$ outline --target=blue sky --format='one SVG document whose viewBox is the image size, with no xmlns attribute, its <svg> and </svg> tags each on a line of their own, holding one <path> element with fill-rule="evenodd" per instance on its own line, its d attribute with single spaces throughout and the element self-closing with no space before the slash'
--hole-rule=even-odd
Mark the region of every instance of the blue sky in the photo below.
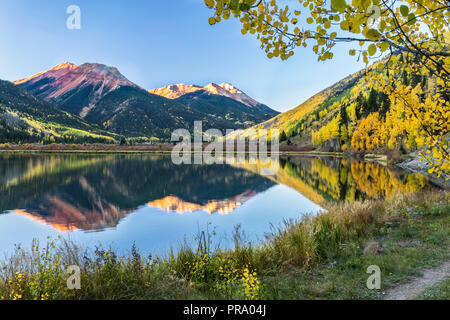
<svg viewBox="0 0 450 320">
<path fill-rule="evenodd" d="M 68 0 L 0 0 L 0 78 L 12 81 L 49 69 L 55 65 L 65 61 L 81 64 L 85 62 L 97 62 L 117 67 L 128 79 L 147 89 L 178 83 L 205 85 L 211 82 L 231 82 L 257 100 L 279 111 L 286 111 L 296 106 L 314 94 L 365 66 L 348 55 L 348 46 L 342 47 L 335 51 L 335 59 L 319 63 L 310 48 L 298 48 L 295 55 L 287 61 L 269 60 L 260 48 L 257 39 L 250 35 L 241 35 L 239 22 L 231 19 L 210 27 L 207 21 L 212 12 L 204 4 L 203 0 Z M 74 4 L 81 8 L 81 30 L 66 29 L 67 7 Z"/>
</svg>

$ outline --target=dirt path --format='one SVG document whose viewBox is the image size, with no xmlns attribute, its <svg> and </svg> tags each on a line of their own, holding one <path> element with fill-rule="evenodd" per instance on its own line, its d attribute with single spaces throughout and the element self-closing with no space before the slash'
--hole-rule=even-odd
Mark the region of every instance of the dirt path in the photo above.
<svg viewBox="0 0 450 320">
<path fill-rule="evenodd" d="M 404 284 L 386 291 L 386 293 L 383 299 L 386 300 L 407 300 L 417 298 L 426 289 L 437 285 L 448 277 L 450 276 L 450 261 L 448 261 L 443 264 L 435 268 L 423 270 L 421 277 L 415 277 L 410 281 Z"/>
</svg>

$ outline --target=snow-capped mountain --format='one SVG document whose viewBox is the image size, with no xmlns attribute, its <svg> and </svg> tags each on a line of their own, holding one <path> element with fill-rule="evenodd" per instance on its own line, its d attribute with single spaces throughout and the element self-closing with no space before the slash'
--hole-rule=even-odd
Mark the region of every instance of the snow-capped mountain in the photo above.
<svg viewBox="0 0 450 320">
<path fill-rule="evenodd" d="M 164 87 L 161 88 L 148 90 L 148 92 L 171 99 L 175 99 L 178 98 L 183 95 L 201 90 L 205 89 L 204 88 L 200 86 L 193 85 L 179 84 L 174 84 L 176 85 L 171 85 Z"/>
<path fill-rule="evenodd" d="M 254 107 L 263 104 L 255 100 L 250 97 L 242 91 L 231 84 L 227 83 L 223 83 L 219 85 L 213 84 L 215 83 L 211 83 L 205 87 L 206 90 L 214 94 L 226 96 L 232 99 L 240 102 L 250 107 Z"/>
</svg>

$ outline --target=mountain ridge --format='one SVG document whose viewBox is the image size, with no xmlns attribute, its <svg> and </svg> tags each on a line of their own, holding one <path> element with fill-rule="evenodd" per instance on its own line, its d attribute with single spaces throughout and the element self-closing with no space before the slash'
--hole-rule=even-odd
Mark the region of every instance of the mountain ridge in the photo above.
<svg viewBox="0 0 450 320">
<path fill-rule="evenodd" d="M 64 62 L 47 71 L 45 71 L 21 80 L 15 81 L 13 83 L 25 89 L 34 95 L 47 101 L 57 104 L 61 109 L 80 116 L 85 117 L 95 104 L 110 92 L 122 86 L 140 87 L 129 80 L 119 72 L 117 68 L 97 63 L 85 63 L 79 66 L 73 64 L 69 62 Z"/>
<path fill-rule="evenodd" d="M 240 135 L 243 137 L 251 137 L 252 133 L 261 129 L 266 130 L 270 130 L 279 129 L 280 134 L 284 131 L 288 137 L 289 136 L 293 135 L 295 131 L 299 129 L 298 125 L 302 120 L 303 118 L 312 113 L 328 101 L 342 94 L 344 91 L 349 89 L 363 77 L 365 70 L 361 70 L 352 74 L 351 74 L 339 81 L 315 94 L 296 107 L 275 116 L 270 119 L 244 130 Z M 229 137 L 233 138 L 234 134 Z"/>
<path fill-rule="evenodd" d="M 129 80 L 119 72 L 117 68 L 97 63 L 85 63 L 79 66 L 69 62 L 63 62 L 51 69 L 14 82 L 18 86 L 26 90 L 37 97 L 55 105 L 61 109 L 82 118 L 111 132 L 131 137 L 164 138 L 169 138 L 172 130 L 180 128 L 190 129 L 195 121 L 203 120 L 205 130 L 215 128 L 224 131 L 228 129 L 244 129 L 270 118 L 279 113 L 267 106 L 258 102 L 233 85 L 225 82 L 219 85 L 211 83 L 204 87 L 193 85 L 178 84 L 147 91 Z"/>
<path fill-rule="evenodd" d="M 232 84 L 225 82 L 218 84 L 212 82 L 207 85 L 203 87 L 198 85 L 189 85 L 182 83 L 178 84 L 174 84 L 159 88 L 147 90 L 151 93 L 163 96 L 170 99 L 177 99 L 185 94 L 203 90 L 213 94 L 227 97 L 237 101 L 249 107 L 255 107 L 263 104 L 257 101 L 250 97 L 241 90 L 236 87 Z"/>
</svg>

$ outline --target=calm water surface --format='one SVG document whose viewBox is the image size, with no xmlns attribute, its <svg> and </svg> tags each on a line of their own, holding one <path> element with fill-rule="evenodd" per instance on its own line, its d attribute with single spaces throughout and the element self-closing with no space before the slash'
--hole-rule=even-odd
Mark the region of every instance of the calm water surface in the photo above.
<svg viewBox="0 0 450 320">
<path fill-rule="evenodd" d="M 199 232 L 207 229 L 216 231 L 215 242 L 223 246 L 232 245 L 232 233 L 238 225 L 248 241 L 259 241 L 275 227 L 281 226 L 284 221 L 299 219 L 306 214 L 315 214 L 332 201 L 353 201 L 370 198 L 382 198 L 396 192 L 410 192 L 433 187 L 421 174 L 412 174 L 375 163 L 332 158 L 312 158 L 300 157 L 280 158 L 280 171 L 274 176 L 262 176 L 259 165 L 247 163 L 240 165 L 174 165 L 169 157 L 146 155 L 0 155 L 0 256 L 12 252 L 17 244 L 28 248 L 35 237 L 44 243 L 48 237 L 65 237 L 85 246 L 93 248 L 98 245 L 112 246 L 124 254 L 135 243 L 142 253 L 163 254 L 183 243 L 192 241 Z"/>
</svg>

